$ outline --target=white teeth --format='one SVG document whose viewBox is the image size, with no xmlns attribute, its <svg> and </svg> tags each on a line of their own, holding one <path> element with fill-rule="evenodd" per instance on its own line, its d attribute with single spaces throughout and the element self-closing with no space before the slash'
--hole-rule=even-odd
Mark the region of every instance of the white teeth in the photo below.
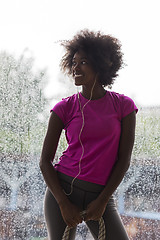
<svg viewBox="0 0 160 240">
<path fill-rule="evenodd" d="M 79 75 L 75 74 L 75 77 L 80 77 L 84 75 L 81 74 L 77 74 Z"/>
</svg>

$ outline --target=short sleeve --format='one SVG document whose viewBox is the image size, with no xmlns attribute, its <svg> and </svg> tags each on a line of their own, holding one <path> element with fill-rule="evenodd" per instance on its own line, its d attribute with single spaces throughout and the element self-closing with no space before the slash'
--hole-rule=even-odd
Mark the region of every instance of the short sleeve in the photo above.
<svg viewBox="0 0 160 240">
<path fill-rule="evenodd" d="M 64 125 L 65 126 L 67 122 L 67 113 L 66 115 L 67 111 L 67 99 L 61 99 L 63 100 L 59 102 L 49 111 L 52 112 L 52 111 L 55 112 L 62 121 Z"/>
<path fill-rule="evenodd" d="M 127 96 L 123 95 L 121 95 L 121 118 L 123 118 L 129 114 L 134 111 L 136 111 L 137 114 L 138 110 L 138 109 L 133 100 Z"/>
</svg>

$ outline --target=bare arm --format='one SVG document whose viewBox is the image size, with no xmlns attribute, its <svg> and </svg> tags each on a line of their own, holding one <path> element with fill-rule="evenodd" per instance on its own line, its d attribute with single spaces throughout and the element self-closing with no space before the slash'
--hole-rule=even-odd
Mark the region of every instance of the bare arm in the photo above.
<svg viewBox="0 0 160 240">
<path fill-rule="evenodd" d="M 60 203 L 66 200 L 66 197 L 63 192 L 60 186 L 57 176 L 56 172 L 52 164 L 53 159 L 54 159 L 57 148 L 57 147 L 61 133 L 63 128 L 63 124 L 58 117 L 54 112 L 52 112 L 49 120 L 48 129 L 45 137 L 41 155 L 40 162 L 40 168 L 41 170 L 46 183 L 52 193 L 55 197 L 59 205 Z"/>
<path fill-rule="evenodd" d="M 135 115 L 136 115 L 135 111 L 133 112 L 122 119 L 120 143 L 119 144 L 118 159 L 114 167 L 107 183 L 104 189 L 96 200 L 91 203 L 88 207 L 86 220 L 98 220 L 103 214 L 105 210 L 108 201 L 111 196 L 121 182 L 125 174 L 129 167 L 130 163 L 131 155 L 134 143 L 135 133 L 135 125 L 136 119 Z"/>
<path fill-rule="evenodd" d="M 55 170 L 52 163 L 53 159 L 54 159 L 58 144 L 59 140 L 63 127 L 63 123 L 59 117 L 53 112 L 52 112 L 49 120 L 48 129 L 45 137 L 41 155 L 40 162 L 40 168 L 41 170 L 46 183 L 51 192 L 54 196 L 61 210 L 62 215 L 64 220 L 69 227 L 72 227 L 77 224 L 81 222 L 82 220 L 79 213 L 80 213 L 79 209 L 76 208 L 76 206 L 73 206 L 66 195 L 65 195 L 63 190 L 61 186 Z"/>
</svg>

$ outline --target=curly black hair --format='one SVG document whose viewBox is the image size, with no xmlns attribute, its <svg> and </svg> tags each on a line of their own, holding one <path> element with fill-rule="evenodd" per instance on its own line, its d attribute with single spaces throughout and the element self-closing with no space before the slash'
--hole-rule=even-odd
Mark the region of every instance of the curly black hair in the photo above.
<svg viewBox="0 0 160 240">
<path fill-rule="evenodd" d="M 61 44 L 65 48 L 66 52 L 61 61 L 60 65 L 62 70 L 72 76 L 72 60 L 75 53 L 80 50 L 83 50 L 87 56 L 93 68 L 98 74 L 98 78 L 101 85 L 111 87 L 115 79 L 118 75 L 117 73 L 119 69 L 123 67 L 123 54 L 121 50 L 121 45 L 120 41 L 116 38 L 109 35 L 103 35 L 100 31 L 96 32 L 90 31 L 88 29 L 82 30 L 75 35 L 72 40 L 66 41 L 62 41 Z"/>
</svg>

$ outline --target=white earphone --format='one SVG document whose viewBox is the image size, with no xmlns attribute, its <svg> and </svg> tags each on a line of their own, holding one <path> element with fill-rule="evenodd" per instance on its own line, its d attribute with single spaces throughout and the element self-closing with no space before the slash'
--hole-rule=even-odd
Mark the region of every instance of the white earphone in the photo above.
<svg viewBox="0 0 160 240">
<path fill-rule="evenodd" d="M 67 193 L 63 190 L 66 195 L 68 196 L 72 194 L 73 190 L 73 184 L 77 177 L 80 175 L 81 171 L 81 163 L 84 153 L 84 148 L 83 144 L 81 140 L 81 135 L 85 124 L 84 117 L 84 109 L 89 102 L 91 101 L 93 94 L 93 90 L 95 86 L 97 79 L 97 75 L 96 73 L 95 80 L 92 87 L 90 96 L 89 100 L 85 103 L 83 107 L 82 106 L 80 100 L 79 91 L 78 94 L 78 98 L 80 109 L 82 116 L 82 124 L 80 132 L 78 137 L 82 148 L 82 152 L 81 156 L 79 160 L 79 170 L 78 174 L 74 177 L 71 183 L 71 191 L 68 193 Z"/>
</svg>

